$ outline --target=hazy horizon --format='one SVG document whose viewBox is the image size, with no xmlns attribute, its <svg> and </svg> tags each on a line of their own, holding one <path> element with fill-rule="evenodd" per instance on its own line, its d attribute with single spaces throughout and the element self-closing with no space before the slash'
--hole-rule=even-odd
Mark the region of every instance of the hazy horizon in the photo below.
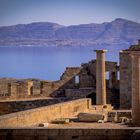
<svg viewBox="0 0 140 140">
<path fill-rule="evenodd" d="M 100 23 L 93 22 L 87 23 L 71 24 L 72 25 L 63 25 L 57 22 L 45 21 L 40 21 L 25 23 L 20 23 L 8 25 L 0 25 L 0 27 L 5 27 L 3 26 L 7 27 L 5 26 L 12 26 L 19 25 L 22 24 L 20 25 L 24 24 L 22 25 L 26 24 L 39 23 L 52 23 L 56 24 L 67 27 L 70 26 L 84 25 L 89 24 L 101 24 L 114 21 L 114 20 L 118 19 L 122 19 L 130 21 L 135 22 L 139 24 L 140 24 L 140 22 L 135 21 L 127 19 L 121 18 L 117 18 L 113 20 Z"/>
<path fill-rule="evenodd" d="M 122 0 L 124 1 L 119 0 L 115 1 L 116 0 L 103 0 L 105 1 L 99 0 L 50 0 L 23 0 L 25 1 L 15 0 L 10 1 L 8 0 L 0 0 L 0 26 L 6 26 L 20 24 L 25 24 L 35 22 L 48 22 L 59 23 L 59 24 L 67 26 L 72 25 L 87 24 L 92 23 L 99 23 L 108 22 L 112 21 L 117 18 L 121 18 L 134 21 L 140 23 L 140 15 L 139 17 L 140 9 L 139 10 L 140 1 L 138 0 Z"/>
</svg>

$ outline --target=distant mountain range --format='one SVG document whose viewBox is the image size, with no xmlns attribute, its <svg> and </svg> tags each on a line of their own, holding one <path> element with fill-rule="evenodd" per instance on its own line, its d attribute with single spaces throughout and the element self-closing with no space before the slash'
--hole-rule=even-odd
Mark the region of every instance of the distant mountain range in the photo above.
<svg viewBox="0 0 140 140">
<path fill-rule="evenodd" d="M 27 24 L 21 24 L 9 26 L 1 26 L 0 29 L 0 45 L 23 45 L 27 46 L 34 45 L 58 46 L 82 46 L 103 45 L 115 45 L 122 44 L 129 45 L 137 41 L 140 37 L 140 23 L 137 23 L 129 20 L 118 18 L 111 22 L 107 22 L 100 24 L 93 23 L 89 24 L 85 24 L 66 26 L 60 25 L 55 23 L 45 22 L 38 22 Z"/>
</svg>

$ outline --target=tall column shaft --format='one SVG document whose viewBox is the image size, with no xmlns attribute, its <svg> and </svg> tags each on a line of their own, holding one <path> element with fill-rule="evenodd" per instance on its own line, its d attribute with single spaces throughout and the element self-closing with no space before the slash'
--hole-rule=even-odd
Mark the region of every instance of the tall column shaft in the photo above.
<svg viewBox="0 0 140 140">
<path fill-rule="evenodd" d="M 105 66 L 105 54 L 106 50 L 95 50 L 96 54 L 96 104 L 102 105 L 106 104 L 106 81 Z"/>
<path fill-rule="evenodd" d="M 132 60 L 132 116 L 133 124 L 138 125 L 140 125 L 140 54 L 133 54 L 132 52 L 131 56 Z"/>
</svg>

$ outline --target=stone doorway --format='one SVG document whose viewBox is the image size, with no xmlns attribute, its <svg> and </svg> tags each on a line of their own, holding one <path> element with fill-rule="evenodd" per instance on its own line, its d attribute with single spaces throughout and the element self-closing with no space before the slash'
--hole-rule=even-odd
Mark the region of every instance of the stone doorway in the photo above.
<svg viewBox="0 0 140 140">
<path fill-rule="evenodd" d="M 96 105 L 96 93 L 92 92 L 92 93 L 86 96 L 86 98 L 91 98 L 91 103 L 92 105 Z"/>
</svg>

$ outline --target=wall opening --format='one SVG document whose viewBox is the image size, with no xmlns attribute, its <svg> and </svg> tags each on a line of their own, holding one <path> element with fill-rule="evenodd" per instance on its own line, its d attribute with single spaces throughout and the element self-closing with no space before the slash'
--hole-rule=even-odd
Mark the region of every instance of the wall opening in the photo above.
<svg viewBox="0 0 140 140">
<path fill-rule="evenodd" d="M 118 71 L 117 74 L 117 79 L 120 80 L 120 71 Z"/>
<path fill-rule="evenodd" d="M 91 98 L 91 103 L 92 105 L 96 105 L 96 92 L 95 94 L 94 92 L 86 96 L 86 98 Z"/>
<path fill-rule="evenodd" d="M 10 97 L 11 95 L 11 84 L 8 84 L 8 93 Z"/>
<path fill-rule="evenodd" d="M 34 86 L 30 87 L 30 95 L 33 95 L 33 87 Z"/>
<path fill-rule="evenodd" d="M 76 75 L 75 78 L 75 83 L 78 84 L 79 84 L 80 81 L 79 76 L 80 75 Z"/>
<path fill-rule="evenodd" d="M 106 80 L 109 80 L 109 71 L 107 71 L 106 74 Z"/>
</svg>

